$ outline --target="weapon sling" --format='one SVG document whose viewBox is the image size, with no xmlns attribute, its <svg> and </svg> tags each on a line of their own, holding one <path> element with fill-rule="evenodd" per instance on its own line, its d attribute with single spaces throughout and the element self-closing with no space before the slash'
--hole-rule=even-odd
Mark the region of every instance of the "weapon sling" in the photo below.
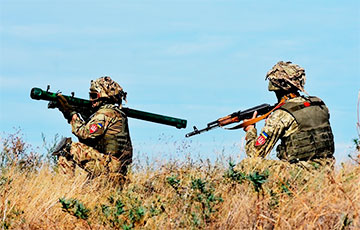
<svg viewBox="0 0 360 230">
<path fill-rule="evenodd" d="M 274 111 L 279 108 L 286 103 L 284 102 L 289 98 L 285 96 L 281 100 L 272 110 L 267 113 L 263 115 L 247 121 L 233 127 L 228 128 L 220 126 L 223 128 L 227 130 L 233 130 L 242 128 L 247 126 L 252 125 L 266 118 Z M 292 98 L 297 96 L 296 95 L 290 94 L 291 99 Z"/>
</svg>

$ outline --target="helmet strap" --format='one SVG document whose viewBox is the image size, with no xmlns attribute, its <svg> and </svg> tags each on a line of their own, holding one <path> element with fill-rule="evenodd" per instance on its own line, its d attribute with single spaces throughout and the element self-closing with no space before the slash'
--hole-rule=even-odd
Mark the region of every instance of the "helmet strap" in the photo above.
<svg viewBox="0 0 360 230">
<path fill-rule="evenodd" d="M 293 98 L 295 98 L 299 96 L 299 94 L 297 93 L 291 93 L 286 95 L 285 95 L 282 97 L 286 100 Z"/>
</svg>

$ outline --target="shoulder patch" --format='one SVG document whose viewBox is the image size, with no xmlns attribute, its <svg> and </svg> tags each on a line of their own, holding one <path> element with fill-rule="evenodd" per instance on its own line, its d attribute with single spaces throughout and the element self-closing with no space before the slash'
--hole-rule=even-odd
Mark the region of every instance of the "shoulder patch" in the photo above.
<svg viewBox="0 0 360 230">
<path fill-rule="evenodd" d="M 91 134 L 97 131 L 98 129 L 103 127 L 104 126 L 100 123 L 93 123 L 95 124 L 91 124 L 90 127 L 90 134 Z"/>
<path fill-rule="evenodd" d="M 267 133 L 263 131 L 259 136 L 257 139 L 256 143 L 255 144 L 256 148 L 258 146 L 260 146 L 266 143 L 267 137 L 268 139 L 268 135 Z"/>
</svg>

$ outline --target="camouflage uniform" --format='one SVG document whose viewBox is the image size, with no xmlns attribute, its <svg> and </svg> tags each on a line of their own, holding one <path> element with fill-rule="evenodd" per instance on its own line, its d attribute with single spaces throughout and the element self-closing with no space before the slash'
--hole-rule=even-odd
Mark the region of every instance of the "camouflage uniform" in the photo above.
<svg viewBox="0 0 360 230">
<path fill-rule="evenodd" d="M 317 152 L 318 156 L 305 154 L 304 159 L 296 159 L 295 156 L 287 156 L 282 152 L 281 148 L 289 137 L 299 132 L 299 124 L 295 119 L 292 114 L 282 109 L 278 109 L 273 112 L 268 118 L 265 122 L 265 125 L 262 129 L 259 136 L 257 136 L 257 129 L 255 128 L 249 130 L 246 134 L 246 143 L 245 147 L 247 155 L 251 157 L 266 157 L 271 151 L 274 147 L 277 142 L 281 139 L 282 143 L 278 146 L 277 151 L 277 156 L 282 160 L 288 161 L 291 163 L 300 163 L 306 165 L 307 161 L 311 160 L 310 164 L 316 163 L 322 165 L 328 165 L 333 163 L 333 156 L 332 158 L 333 150 L 332 133 L 329 134 L 331 139 L 328 144 L 331 153 L 324 156 Z M 285 103 L 305 103 L 309 101 L 303 97 L 296 97 L 289 100 Z"/>
<path fill-rule="evenodd" d="M 249 157 L 264 157 L 268 155 L 274 147 L 278 140 L 283 136 L 288 136 L 298 130 L 298 125 L 295 120 L 290 114 L 285 111 L 281 110 L 276 110 L 271 114 L 265 122 L 265 126 L 262 129 L 260 133 L 265 133 L 266 136 L 265 143 L 260 145 L 260 143 L 256 144 L 258 138 L 257 135 L 257 129 L 255 128 L 249 130 L 246 134 L 246 143 L 245 148 L 246 152 Z M 293 99 L 289 99 L 292 101 L 303 101 L 302 97 L 298 97 Z"/>
<path fill-rule="evenodd" d="M 103 173 L 111 174 L 115 176 L 126 175 L 128 165 L 132 163 L 132 146 L 129 131 L 127 118 L 118 105 L 112 104 L 107 104 L 105 101 L 100 107 L 90 118 L 88 122 L 84 121 L 77 116 L 70 121 L 73 134 L 78 137 L 80 142 L 72 142 L 67 156 L 60 156 L 58 164 L 64 173 L 72 175 L 77 164 L 92 176 L 97 176 Z M 98 82 L 107 89 L 107 81 L 112 85 L 115 83 L 108 77 L 103 77 L 92 83 L 91 92 L 95 90 L 96 83 Z M 102 87 L 99 91 L 103 95 Z M 116 101 L 121 104 L 121 100 Z"/>
<path fill-rule="evenodd" d="M 330 165 L 334 163 L 333 153 L 334 149 L 333 137 L 329 122 L 329 116 L 327 108 L 320 99 L 313 97 L 305 97 L 297 95 L 293 95 L 293 97 L 286 100 L 284 105 L 272 113 L 265 122 L 265 125 L 258 136 L 256 128 L 249 129 L 246 134 L 246 143 L 245 148 L 246 152 L 249 157 L 266 157 L 271 151 L 280 138 L 281 142 L 277 149 L 277 155 L 279 159 L 292 163 L 296 163 L 305 167 L 310 168 L 317 165 Z M 304 91 L 305 76 L 304 69 L 290 63 L 280 62 L 271 69 L 266 76 L 270 79 L 269 86 L 269 91 L 283 90 L 283 92 L 294 90 L 294 88 Z M 315 113 L 319 110 L 323 114 L 321 122 L 317 117 L 319 114 Z M 287 68 L 289 64 L 291 68 Z M 289 75 L 293 77 L 286 77 Z"/>
</svg>

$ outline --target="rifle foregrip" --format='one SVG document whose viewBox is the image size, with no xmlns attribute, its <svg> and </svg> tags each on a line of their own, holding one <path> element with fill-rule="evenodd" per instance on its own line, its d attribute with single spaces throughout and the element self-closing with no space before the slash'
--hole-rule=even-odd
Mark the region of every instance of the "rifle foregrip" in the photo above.
<svg viewBox="0 0 360 230">
<path fill-rule="evenodd" d="M 220 121 L 219 119 L 219 124 L 220 126 L 224 126 L 232 123 L 239 122 L 239 117 L 230 117 L 228 118 L 224 120 L 224 119 Z"/>
</svg>

